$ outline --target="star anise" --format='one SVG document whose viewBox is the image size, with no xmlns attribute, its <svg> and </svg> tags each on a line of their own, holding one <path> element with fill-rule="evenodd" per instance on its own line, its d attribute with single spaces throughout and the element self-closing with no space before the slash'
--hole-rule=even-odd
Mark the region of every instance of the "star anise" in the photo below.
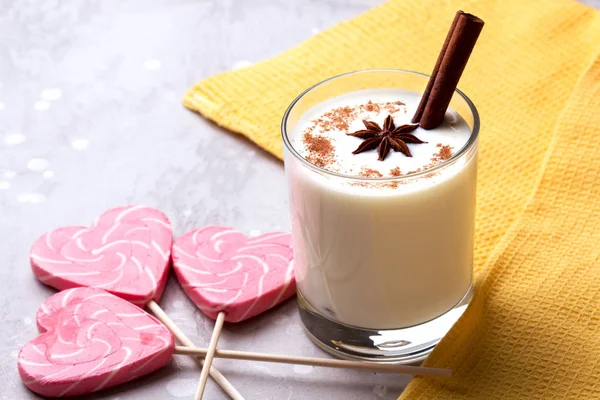
<svg viewBox="0 0 600 400">
<path fill-rule="evenodd" d="M 410 133 L 419 127 L 417 123 L 413 125 L 409 124 L 403 125 L 396 128 L 390 114 L 384 119 L 383 129 L 375 122 L 364 120 L 362 121 L 366 128 L 365 130 L 360 130 L 347 134 L 365 140 L 352 154 L 356 154 L 377 148 L 378 150 L 378 160 L 383 161 L 391 148 L 395 151 L 401 152 L 408 157 L 413 157 L 406 143 L 417 144 L 426 143 Z"/>
</svg>

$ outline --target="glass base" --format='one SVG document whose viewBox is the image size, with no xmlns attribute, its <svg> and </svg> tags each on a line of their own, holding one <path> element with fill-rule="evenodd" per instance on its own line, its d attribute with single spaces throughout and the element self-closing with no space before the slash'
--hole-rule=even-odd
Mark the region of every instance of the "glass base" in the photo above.
<svg viewBox="0 0 600 400">
<path fill-rule="evenodd" d="M 300 315 L 306 332 L 310 339 L 321 348 L 336 357 L 344 359 L 369 361 L 384 363 L 397 363 L 401 364 L 418 363 L 424 360 L 434 347 L 464 312 L 472 297 L 472 288 L 471 286 L 460 302 L 449 311 L 434 319 L 415 326 L 400 329 L 370 330 L 342 324 L 329 319 L 319 314 L 298 291 L 298 300 Z"/>
</svg>

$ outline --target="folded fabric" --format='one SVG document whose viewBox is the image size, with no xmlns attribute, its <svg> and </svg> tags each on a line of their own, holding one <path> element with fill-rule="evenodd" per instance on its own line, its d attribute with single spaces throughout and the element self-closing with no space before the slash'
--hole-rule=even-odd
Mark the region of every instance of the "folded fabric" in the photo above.
<svg viewBox="0 0 600 400">
<path fill-rule="evenodd" d="M 184 104 L 224 127 L 244 135 L 279 158 L 283 154 L 279 127 L 284 110 L 299 93 L 318 81 L 343 72 L 369 68 L 398 68 L 430 73 L 454 13 L 459 9 L 480 16 L 487 23 L 459 85 L 478 106 L 482 122 L 480 145 L 475 262 L 476 294 L 467 311 L 426 361 L 426 365 L 452 368 L 455 374 L 449 379 L 415 378 L 401 397 L 408 399 L 600 399 L 600 13 L 570 0 L 427 0 L 410 2 L 399 0 L 386 3 L 350 21 L 344 22 L 269 60 L 241 70 L 216 75 L 196 84 L 185 97 Z"/>
</svg>

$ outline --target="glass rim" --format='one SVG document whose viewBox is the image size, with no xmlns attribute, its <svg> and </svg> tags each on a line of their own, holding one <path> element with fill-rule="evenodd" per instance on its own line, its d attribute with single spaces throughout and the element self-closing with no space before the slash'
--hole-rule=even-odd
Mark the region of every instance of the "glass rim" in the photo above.
<svg viewBox="0 0 600 400">
<path fill-rule="evenodd" d="M 450 165 L 463 156 L 476 142 L 479 134 L 480 126 L 480 119 L 479 114 L 474 104 L 466 94 L 457 88 L 455 91 L 467 104 L 473 116 L 473 125 L 469 139 L 458 152 L 448 159 L 441 162 L 432 167 L 419 172 L 415 172 L 397 177 L 388 177 L 376 178 L 355 176 L 332 171 L 317 166 L 311 163 L 295 149 L 290 140 L 286 127 L 288 119 L 295 105 L 307 94 L 328 82 L 342 77 L 364 73 L 387 72 L 396 72 L 416 75 L 429 78 L 430 75 L 414 71 L 399 69 L 374 69 L 358 70 L 344 73 L 330 77 L 311 86 L 296 97 L 288 107 L 284 113 L 281 125 L 281 133 L 283 141 L 287 149 L 300 161 L 309 168 L 319 173 L 345 179 L 360 181 L 400 181 L 424 176 Z"/>
</svg>

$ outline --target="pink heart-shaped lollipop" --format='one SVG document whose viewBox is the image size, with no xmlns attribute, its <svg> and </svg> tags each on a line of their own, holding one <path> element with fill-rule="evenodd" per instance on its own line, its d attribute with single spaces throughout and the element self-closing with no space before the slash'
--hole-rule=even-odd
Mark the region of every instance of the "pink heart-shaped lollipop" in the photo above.
<svg viewBox="0 0 600 400">
<path fill-rule="evenodd" d="M 293 273 L 293 260 L 291 244 L 291 235 L 287 233 L 269 233 L 250 239 L 237 230 L 224 227 L 207 227 L 184 234 L 175 241 L 173 248 L 173 265 L 177 278 L 192 301 L 209 317 L 215 319 L 220 312 L 226 312 L 226 321 L 237 322 L 250 318 L 267 310 L 295 294 L 295 281 Z"/>
<path fill-rule="evenodd" d="M 174 347 L 174 336 L 153 317 L 136 306 L 105 291 L 94 288 L 76 288 L 60 292 L 47 299 L 37 311 L 36 318 L 41 335 L 27 343 L 19 353 L 18 366 L 21 379 L 29 389 L 44 396 L 57 397 L 84 394 L 117 385 L 149 373 L 167 364 L 171 359 Z"/>
<path fill-rule="evenodd" d="M 30 258 L 33 271 L 37 278 L 43 283 L 61 290 L 76 287 L 95 287 L 103 289 L 138 305 L 143 305 L 152 300 L 158 301 L 166 284 L 172 241 L 172 229 L 168 218 L 161 212 L 153 208 L 137 205 L 110 209 L 101 215 L 91 227 L 69 226 L 56 229 L 45 234 L 36 240 L 31 249 Z"/>
</svg>

